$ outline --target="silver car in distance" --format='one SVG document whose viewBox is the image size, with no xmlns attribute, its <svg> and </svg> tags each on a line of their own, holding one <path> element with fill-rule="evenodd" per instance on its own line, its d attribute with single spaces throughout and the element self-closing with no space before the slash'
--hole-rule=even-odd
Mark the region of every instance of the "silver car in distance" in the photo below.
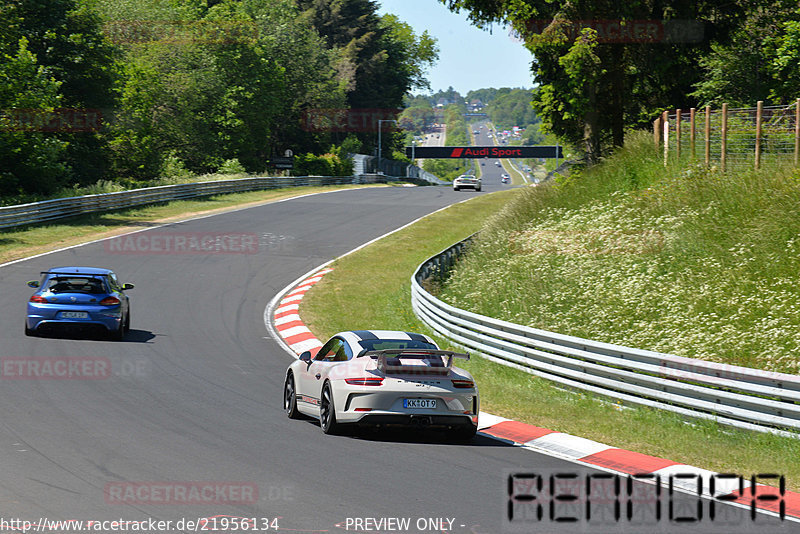
<svg viewBox="0 0 800 534">
<path fill-rule="evenodd" d="M 454 179 L 453 183 L 453 187 L 454 191 L 459 191 L 464 188 L 471 188 L 477 191 L 481 191 L 482 182 L 481 179 L 473 175 L 462 175 Z"/>
</svg>

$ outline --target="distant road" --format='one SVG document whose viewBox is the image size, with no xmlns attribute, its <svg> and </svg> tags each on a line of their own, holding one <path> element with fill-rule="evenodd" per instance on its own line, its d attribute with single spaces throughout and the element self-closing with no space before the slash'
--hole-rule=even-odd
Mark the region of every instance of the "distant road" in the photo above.
<svg viewBox="0 0 800 534">
<path fill-rule="evenodd" d="M 442 124 L 438 128 L 434 129 L 429 133 L 424 134 L 423 139 L 422 146 L 444 146 L 446 141 L 446 125 Z"/>
<path fill-rule="evenodd" d="M 500 160 L 496 158 L 485 158 L 473 161 L 479 166 L 482 172 L 482 186 L 484 190 L 493 191 L 511 188 L 512 184 L 503 184 L 501 181 L 502 174 L 506 172 L 502 166 Z M 477 134 L 473 134 L 476 146 L 490 146 L 494 145 L 494 134 L 492 131 L 492 138 L 488 137 L 489 133 L 489 127 L 485 121 L 471 123 L 469 126 L 472 132 L 477 130 Z"/>
</svg>

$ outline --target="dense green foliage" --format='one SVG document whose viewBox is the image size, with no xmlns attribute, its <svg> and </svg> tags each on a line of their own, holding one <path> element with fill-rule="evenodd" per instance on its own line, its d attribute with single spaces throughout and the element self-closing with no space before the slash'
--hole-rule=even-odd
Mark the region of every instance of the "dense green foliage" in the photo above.
<svg viewBox="0 0 800 534">
<path fill-rule="evenodd" d="M 52 128 L 53 110 L 66 108 L 87 109 L 105 108 L 113 101 L 112 88 L 114 77 L 114 49 L 102 34 L 98 16 L 72 0 L 24 1 L 19 0 L 0 5 L 0 109 L 5 110 L 0 131 L 0 195 L 27 192 L 42 193 L 69 182 L 84 183 L 98 179 L 105 172 L 106 162 L 98 153 L 104 142 L 97 132 L 72 133 L 66 128 Z"/>
<path fill-rule="evenodd" d="M 353 172 L 353 161 L 345 155 L 341 154 L 341 150 L 334 147 L 331 152 L 321 155 L 315 155 L 311 153 L 300 155 L 294 157 L 294 168 L 292 173 L 297 176 L 350 176 Z"/>
<path fill-rule="evenodd" d="M 796 1 L 774 0 L 770 2 L 761 2 L 761 8 L 748 11 L 745 18 L 735 31 L 730 41 L 712 43 L 712 52 L 700 60 L 705 75 L 698 85 L 695 94 L 702 103 L 717 104 L 726 102 L 734 106 L 751 107 L 755 101 L 762 100 L 778 104 L 790 102 L 800 96 L 800 9 Z"/>
<path fill-rule="evenodd" d="M 464 116 L 466 109 L 463 104 L 458 103 L 447 106 L 444 110 L 444 116 L 447 128 L 446 146 L 463 146 L 471 144 L 467 133 L 467 124 Z"/>
<path fill-rule="evenodd" d="M 490 119 L 498 129 L 505 130 L 516 126 L 525 128 L 529 125 L 533 125 L 541 122 L 531 105 L 532 94 L 530 90 L 502 88 L 496 91 L 495 96 L 484 109 Z"/>
<path fill-rule="evenodd" d="M 0 4 L 0 90 L 0 160 L 0 202 L 47 196 L 64 187 L 83 186 L 103 180 L 144 183 L 160 179 L 175 179 L 226 168 L 263 173 L 270 159 L 288 149 L 316 161 L 337 159 L 313 156 L 344 144 L 371 152 L 375 142 L 374 131 L 349 132 L 336 128 L 317 128 L 311 119 L 329 110 L 366 109 L 399 110 L 409 89 L 427 87 L 423 72 L 437 57 L 436 41 L 428 34 L 416 35 L 410 26 L 391 15 L 379 16 L 373 0 L 14 0 Z M 385 151 L 400 143 L 402 136 L 386 135 Z M 103 118 L 89 127 L 79 122 L 87 115 Z"/>
<path fill-rule="evenodd" d="M 470 19 L 480 27 L 497 22 L 509 24 L 533 54 L 532 73 L 536 88 L 532 104 L 548 130 L 567 142 L 581 147 L 589 161 L 594 161 L 614 147 L 622 145 L 626 128 L 646 126 L 664 109 L 697 107 L 706 103 L 724 101 L 752 106 L 760 99 L 782 104 L 800 95 L 800 11 L 795 0 L 756 0 L 732 3 L 636 0 L 621 3 L 601 0 L 439 0 L 454 10 L 467 10 Z"/>
<path fill-rule="evenodd" d="M 471 103 L 475 100 L 479 100 L 484 106 L 492 102 L 500 90 L 493 88 L 484 88 L 476 90 L 472 90 L 467 93 L 466 98 L 467 102 Z"/>
<path fill-rule="evenodd" d="M 465 100 L 460 93 L 451 86 L 444 90 L 440 90 L 429 95 L 422 94 L 413 96 L 410 95 L 406 97 L 404 103 L 406 107 L 435 107 L 439 106 L 443 107 L 455 103 L 461 103 Z"/>
</svg>

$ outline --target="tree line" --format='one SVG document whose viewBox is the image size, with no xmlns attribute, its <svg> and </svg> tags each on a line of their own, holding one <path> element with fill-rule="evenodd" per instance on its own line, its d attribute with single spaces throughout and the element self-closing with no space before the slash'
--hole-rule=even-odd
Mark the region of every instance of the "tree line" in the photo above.
<svg viewBox="0 0 800 534">
<path fill-rule="evenodd" d="M 224 168 L 264 173 L 268 161 L 290 149 L 306 163 L 308 154 L 328 154 L 328 160 L 346 151 L 373 150 L 375 125 L 319 125 L 319 119 L 359 110 L 396 110 L 403 106 L 403 97 L 410 89 L 428 87 L 423 71 L 438 58 L 437 42 L 427 33 L 416 35 L 410 26 L 391 15 L 380 16 L 374 0 L 7 0 L 0 4 L 0 196 L 7 198 L 46 194 L 64 186 L 91 184 L 109 178 L 136 183 L 152 181 L 169 172 L 210 173 Z"/>
<path fill-rule="evenodd" d="M 735 106 L 753 106 L 759 99 L 775 105 L 791 103 L 800 95 L 800 11 L 796 0 L 749 0 L 740 2 L 665 0 L 633 0 L 622 2 L 601 0 L 439 0 L 453 11 L 465 10 L 473 24 L 483 27 L 497 22 L 507 24 L 532 54 L 532 74 L 536 88 L 531 102 L 546 129 L 582 150 L 591 162 L 623 143 L 626 129 L 648 126 L 663 109 L 698 107 L 725 101 Z"/>
</svg>

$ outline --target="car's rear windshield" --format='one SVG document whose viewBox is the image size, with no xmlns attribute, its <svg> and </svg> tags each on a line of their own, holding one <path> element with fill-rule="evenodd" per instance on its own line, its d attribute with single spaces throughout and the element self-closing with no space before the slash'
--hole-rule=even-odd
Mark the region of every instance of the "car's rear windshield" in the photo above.
<svg viewBox="0 0 800 534">
<path fill-rule="evenodd" d="M 47 289 L 53 293 L 78 292 L 82 293 L 99 294 L 106 292 L 104 283 L 102 279 L 98 277 L 86 277 L 70 276 L 68 277 L 53 277 L 48 280 Z"/>
</svg>

